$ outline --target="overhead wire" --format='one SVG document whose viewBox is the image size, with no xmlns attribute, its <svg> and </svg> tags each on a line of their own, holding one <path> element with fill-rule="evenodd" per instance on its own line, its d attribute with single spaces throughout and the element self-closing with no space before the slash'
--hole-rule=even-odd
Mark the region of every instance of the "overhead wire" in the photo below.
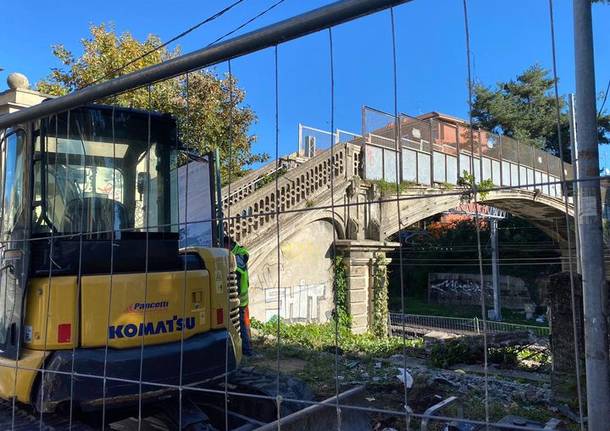
<svg viewBox="0 0 610 431">
<path fill-rule="evenodd" d="M 131 60 L 117 68 L 112 70 L 101 77 L 84 85 L 83 88 L 87 87 L 109 78 L 120 72 L 129 66 L 141 60 L 189 34 L 202 26 L 219 18 L 241 3 L 246 0 L 236 0 L 235 2 L 203 20 L 165 42 L 147 51 L 141 55 Z M 209 47 L 221 41 L 237 32 L 245 27 L 268 13 L 286 0 L 279 0 L 274 3 L 254 16 L 245 21 L 230 31 L 224 34 L 205 46 Z"/>
<path fill-rule="evenodd" d="M 223 40 L 227 37 L 235 33 L 266 14 L 285 1 L 286 0 L 279 0 L 273 4 L 256 15 L 244 22 L 232 30 L 219 37 L 207 46 L 211 46 Z"/>
<path fill-rule="evenodd" d="M 176 41 L 191 33 L 202 26 L 219 18 L 241 3 L 246 0 L 236 0 L 228 6 L 201 21 L 163 43 L 145 52 L 139 56 L 116 68 L 107 73 L 103 76 L 92 81 L 84 85 L 84 88 L 97 83 L 110 77 L 123 70 L 127 67 L 141 60 Z"/>
</svg>

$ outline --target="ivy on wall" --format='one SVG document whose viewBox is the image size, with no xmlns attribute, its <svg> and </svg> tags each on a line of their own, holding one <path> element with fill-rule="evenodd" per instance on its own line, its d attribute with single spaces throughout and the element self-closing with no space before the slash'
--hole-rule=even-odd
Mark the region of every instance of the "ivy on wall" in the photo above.
<svg viewBox="0 0 610 431">
<path fill-rule="evenodd" d="M 383 253 L 375 253 L 373 263 L 373 281 L 372 289 L 373 293 L 372 316 L 372 331 L 375 336 L 380 337 L 386 337 L 388 334 L 388 319 L 389 315 L 388 308 L 388 280 L 387 267 L 388 261 Z"/>
<path fill-rule="evenodd" d="M 351 317 L 349 313 L 348 300 L 348 286 L 346 265 L 341 255 L 334 257 L 333 262 L 334 282 L 333 289 L 335 308 L 333 313 L 333 317 L 339 324 L 339 326 L 347 328 L 351 327 Z"/>
</svg>

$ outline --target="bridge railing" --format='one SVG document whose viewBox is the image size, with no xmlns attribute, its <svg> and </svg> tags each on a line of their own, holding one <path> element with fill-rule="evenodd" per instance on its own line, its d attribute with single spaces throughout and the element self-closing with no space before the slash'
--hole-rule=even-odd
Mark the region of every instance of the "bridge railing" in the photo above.
<svg viewBox="0 0 610 431">
<path fill-rule="evenodd" d="M 321 152 L 329 149 L 333 145 L 349 142 L 355 144 L 362 144 L 362 136 L 358 134 L 341 129 L 337 129 L 333 132 L 328 131 L 302 124 L 298 125 L 298 136 L 299 148 L 297 153 L 299 157 L 310 158 Z"/>
<path fill-rule="evenodd" d="M 275 179 L 261 187 L 257 191 L 231 204 L 230 211 L 224 214 L 230 218 L 227 228 L 230 234 L 236 241 L 243 242 L 247 238 L 275 225 L 276 216 L 278 212 L 283 215 L 282 223 L 286 223 L 284 218 L 292 216 L 288 211 L 296 208 L 313 206 L 315 197 L 331 189 L 331 165 L 335 187 L 344 180 L 358 174 L 360 162 L 360 147 L 345 143 L 335 145 L 330 149 L 319 153 L 305 163 L 293 168 L 277 178 L 277 186 Z"/>
<path fill-rule="evenodd" d="M 393 115 L 368 107 L 363 107 L 363 134 L 365 145 L 364 175 L 366 179 L 394 182 L 399 178 L 401 182 L 412 182 L 423 185 L 430 185 L 447 183 L 455 185 L 464 172 L 472 174 L 477 182 L 490 179 L 495 186 L 519 187 L 533 191 L 538 189 L 544 194 L 555 197 L 562 196 L 561 178 L 563 169 L 567 180 L 572 178 L 571 164 L 564 163 L 557 157 L 536 147 L 536 143 L 520 141 L 477 128 L 472 129 L 462 120 L 436 113 L 416 117 L 400 114 L 397 118 Z"/>
<path fill-rule="evenodd" d="M 226 214 L 230 206 L 234 205 L 241 200 L 245 198 L 275 178 L 275 175 L 280 175 L 298 166 L 299 163 L 295 160 L 289 159 L 280 159 L 279 164 L 273 161 L 250 173 L 232 182 L 228 185 L 222 188 L 222 198 L 223 210 Z"/>
</svg>

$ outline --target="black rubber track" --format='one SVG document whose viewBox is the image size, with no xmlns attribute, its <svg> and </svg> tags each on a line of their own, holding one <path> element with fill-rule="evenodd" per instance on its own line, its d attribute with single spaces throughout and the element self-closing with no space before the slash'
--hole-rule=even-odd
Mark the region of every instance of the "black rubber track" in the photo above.
<svg viewBox="0 0 610 431">
<path fill-rule="evenodd" d="M 14 405 L 12 401 L 4 400 L 0 400 L 0 430 L 15 431 L 28 431 L 32 430 L 47 431 L 93 431 L 94 429 L 73 417 L 71 422 L 69 417 L 52 414 L 44 414 L 41 419 L 40 415 L 29 408 L 18 403 Z"/>
</svg>

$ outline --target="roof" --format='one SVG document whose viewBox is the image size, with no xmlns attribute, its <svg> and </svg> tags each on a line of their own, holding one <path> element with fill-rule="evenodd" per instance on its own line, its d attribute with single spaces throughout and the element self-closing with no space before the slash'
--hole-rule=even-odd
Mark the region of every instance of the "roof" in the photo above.
<svg viewBox="0 0 610 431">
<path fill-rule="evenodd" d="M 458 117 L 453 116 L 446 114 L 434 111 L 419 115 L 415 117 L 421 120 L 425 120 L 433 118 L 436 119 L 455 124 L 468 125 L 467 121 Z"/>
</svg>

